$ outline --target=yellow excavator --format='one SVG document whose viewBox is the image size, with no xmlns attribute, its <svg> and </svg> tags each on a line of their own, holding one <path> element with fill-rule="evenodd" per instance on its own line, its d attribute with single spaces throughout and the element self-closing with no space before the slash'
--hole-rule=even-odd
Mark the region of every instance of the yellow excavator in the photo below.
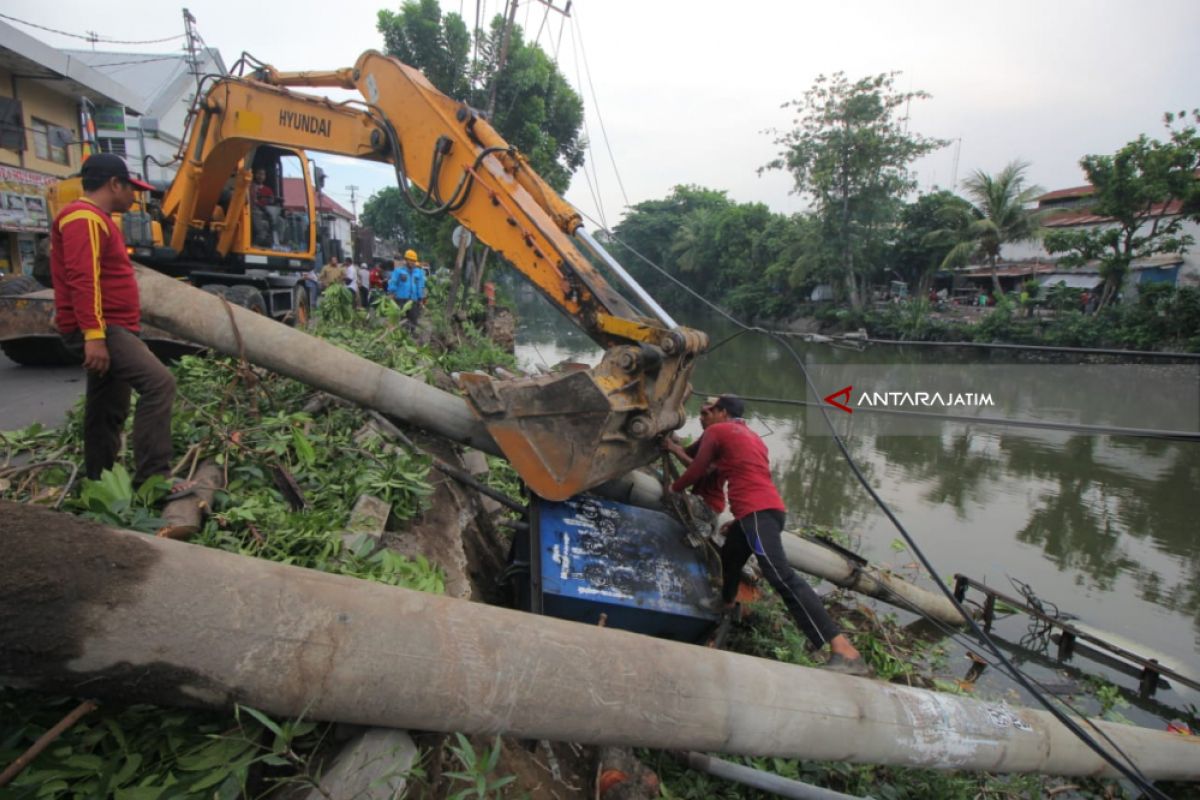
<svg viewBox="0 0 1200 800">
<path fill-rule="evenodd" d="M 179 172 L 161 200 L 125 215 L 122 222 L 134 259 L 202 286 L 231 286 L 229 300 L 245 305 L 248 294 L 258 293 L 260 308 L 275 317 L 299 314 L 304 298 L 296 283 L 318 256 L 313 186 L 305 151 L 319 151 L 392 164 L 399 184 L 421 214 L 450 214 L 523 274 L 543 295 L 606 350 L 600 363 L 591 370 L 500 382 L 476 375 L 463 375 L 462 386 L 474 410 L 511 463 L 536 493 L 549 498 L 567 497 L 650 461 L 657 452 L 655 437 L 682 425 L 693 360 L 709 344 L 705 334 L 677 325 L 583 226 L 581 217 L 477 111 L 440 93 L 418 70 L 370 50 L 351 68 L 320 72 L 281 72 L 263 65 L 248 76 L 217 78 L 200 100 L 186 135 Z M 277 194 L 285 160 L 297 158 L 293 173 L 304 180 L 306 212 L 267 219 L 262 196 Z M 358 90 L 364 100 L 341 103 L 291 90 L 299 86 Z M 60 186 L 56 203 L 71 199 L 70 183 Z M 628 300 L 609 283 L 605 271 L 628 292 Z"/>
</svg>

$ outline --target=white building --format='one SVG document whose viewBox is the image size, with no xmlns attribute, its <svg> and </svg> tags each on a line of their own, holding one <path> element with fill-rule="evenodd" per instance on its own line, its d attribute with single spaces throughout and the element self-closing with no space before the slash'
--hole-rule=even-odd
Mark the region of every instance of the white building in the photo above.
<svg viewBox="0 0 1200 800">
<path fill-rule="evenodd" d="M 169 184 L 177 169 L 174 159 L 186 130 L 188 115 L 197 91 L 198 83 L 206 76 L 224 76 L 228 71 L 218 50 L 209 48 L 198 50 L 194 65 L 189 54 L 142 54 L 69 50 L 63 52 L 123 86 L 140 99 L 143 117 L 131 117 L 119 106 L 98 108 L 96 115 L 97 134 L 102 151 L 115 153 L 125 157 L 131 169 L 144 175 L 149 180 Z"/>
<path fill-rule="evenodd" d="M 1126 297 L 1136 296 L 1136 286 L 1149 283 L 1165 283 L 1182 286 L 1200 286 L 1200 224 L 1184 220 L 1181 233 L 1192 235 L 1196 243 L 1186 253 L 1162 254 L 1132 262 Z M 1048 230 L 1112 227 L 1112 220 L 1092 213 L 1090 199 L 1095 190 L 1090 184 L 1050 192 L 1038 198 L 1038 210 L 1047 213 L 1041 225 Z M 1040 240 L 1005 244 L 1006 261 L 1055 261 L 1059 257 L 1050 255 Z M 1086 266 L 1047 276 L 1042 282 L 1051 285 L 1060 282 L 1079 288 L 1091 288 L 1099 283 L 1097 266 Z M 1165 206 L 1154 206 L 1148 216 L 1163 214 L 1168 218 L 1179 215 L 1181 204 L 1176 201 Z"/>
<path fill-rule="evenodd" d="M 48 186 L 78 171 L 83 159 L 86 121 L 95 107 L 121 107 L 131 119 L 146 110 L 142 96 L 79 60 L 36 39 L 6 23 L 0 21 L 0 273 L 30 273 L 49 233 Z"/>
</svg>

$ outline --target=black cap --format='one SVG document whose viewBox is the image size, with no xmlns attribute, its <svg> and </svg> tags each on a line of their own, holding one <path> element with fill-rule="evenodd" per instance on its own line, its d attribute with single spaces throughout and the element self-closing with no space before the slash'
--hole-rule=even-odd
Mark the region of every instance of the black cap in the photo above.
<svg viewBox="0 0 1200 800">
<path fill-rule="evenodd" d="M 735 395 L 726 394 L 718 397 L 708 397 L 704 404 L 704 408 L 713 408 L 725 410 L 732 418 L 740 418 L 744 416 L 745 405 L 743 400 Z"/>
<path fill-rule="evenodd" d="M 127 182 L 136 188 L 144 190 L 153 190 L 152 186 L 144 181 L 132 177 L 124 160 L 115 154 L 105 153 L 90 155 L 83 163 L 80 172 L 81 178 L 97 178 L 105 180 L 115 177 Z"/>
</svg>

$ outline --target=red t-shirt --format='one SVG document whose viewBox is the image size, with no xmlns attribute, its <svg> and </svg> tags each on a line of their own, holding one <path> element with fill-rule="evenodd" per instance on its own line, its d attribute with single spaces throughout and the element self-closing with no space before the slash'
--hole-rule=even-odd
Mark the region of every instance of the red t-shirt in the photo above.
<svg viewBox="0 0 1200 800">
<path fill-rule="evenodd" d="M 693 494 L 699 496 L 712 511 L 719 514 L 724 510 L 726 503 L 724 484 L 714 467 L 707 472 L 696 481 L 692 487 Z M 703 437 L 685 448 L 685 452 L 694 459 L 699 450 Z"/>
<path fill-rule="evenodd" d="M 684 473 L 672 486 L 672 491 L 680 491 L 698 481 L 707 474 L 710 465 L 715 464 L 720 482 L 728 484 L 729 503 L 734 517 L 740 519 L 757 511 L 768 510 L 787 511 L 771 477 L 768 450 L 762 439 L 749 428 L 742 419 L 735 419 L 728 422 L 716 423 L 706 428 L 700 442 L 700 446 L 692 463 Z"/>
<path fill-rule="evenodd" d="M 110 216 L 85 197 L 67 205 L 55 218 L 51 232 L 51 276 L 55 294 L 56 324 L 61 334 L 82 331 L 86 340 L 105 338 L 108 325 L 115 325 L 136 332 L 140 331 L 140 301 L 136 278 L 121 231 Z"/>
</svg>

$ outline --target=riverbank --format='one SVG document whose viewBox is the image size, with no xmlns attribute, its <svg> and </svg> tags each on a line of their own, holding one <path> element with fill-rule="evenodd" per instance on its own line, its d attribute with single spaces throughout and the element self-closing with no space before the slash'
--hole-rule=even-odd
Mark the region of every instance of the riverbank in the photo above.
<svg viewBox="0 0 1200 800">
<path fill-rule="evenodd" d="M 907 299 L 860 310 L 831 305 L 807 307 L 804 312 L 788 319 L 758 321 L 761 325 L 800 332 L 832 334 L 865 330 L 870 338 L 918 341 L 974 342 L 1200 353 L 1200 288 L 1145 289 L 1136 301 L 1085 313 L 1073 305 L 1055 307 L 1016 302 L 1006 298 L 993 307 L 935 305 L 924 299 Z"/>
</svg>

